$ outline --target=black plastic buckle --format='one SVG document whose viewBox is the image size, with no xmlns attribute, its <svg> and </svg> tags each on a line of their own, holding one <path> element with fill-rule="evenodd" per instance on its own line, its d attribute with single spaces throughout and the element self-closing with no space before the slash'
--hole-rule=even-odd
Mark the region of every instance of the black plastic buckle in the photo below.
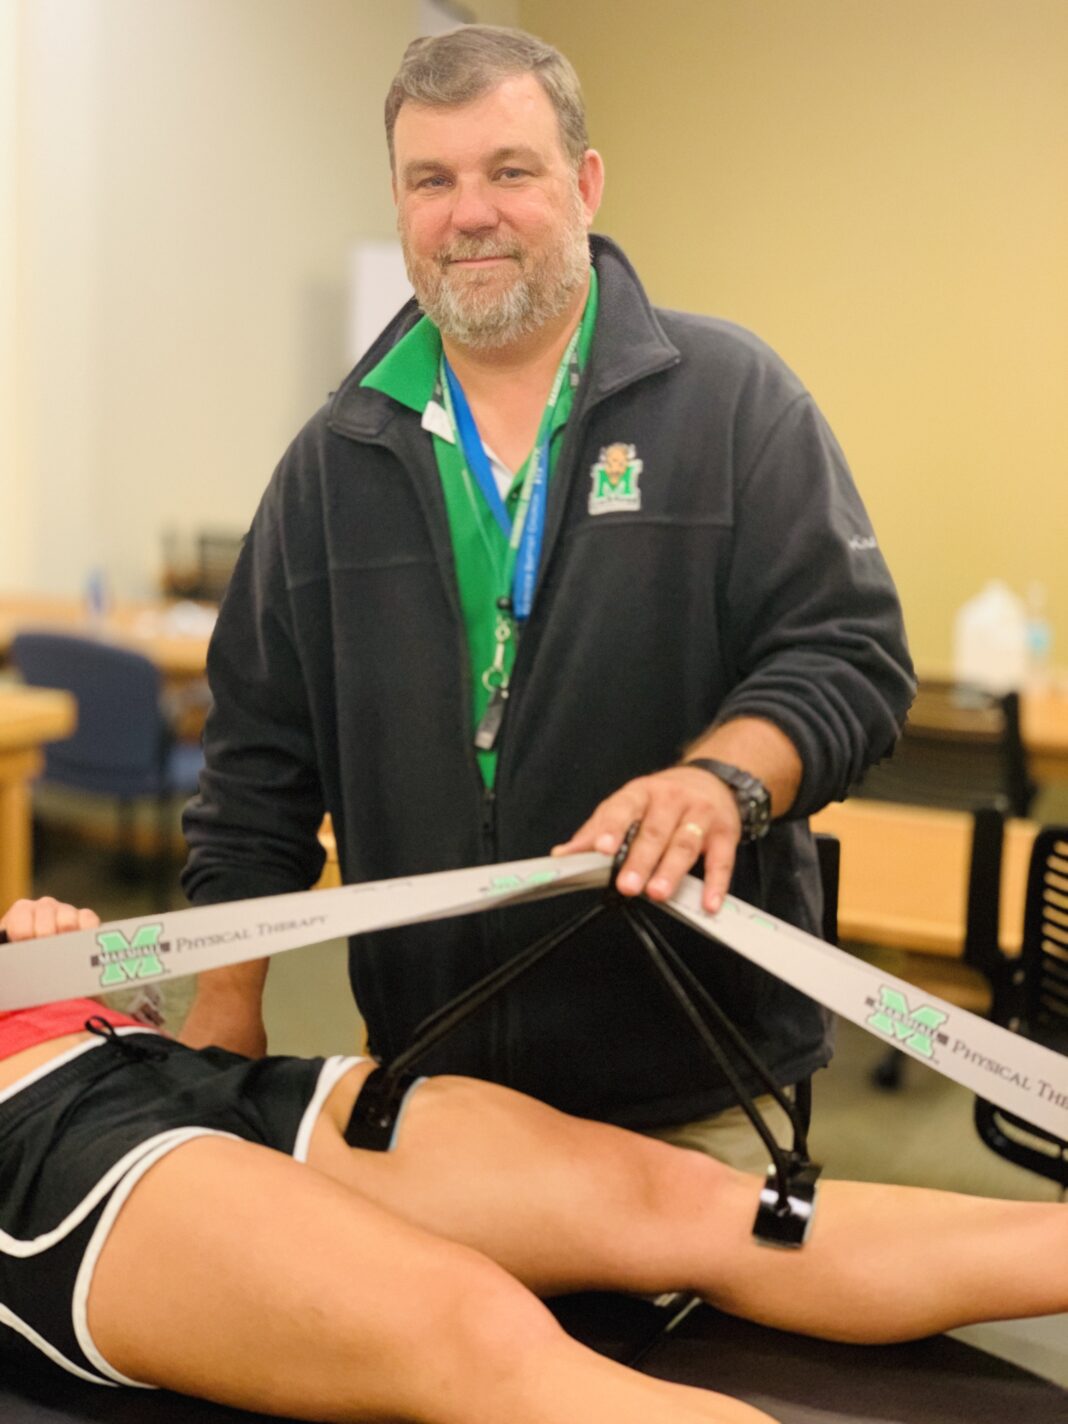
<svg viewBox="0 0 1068 1424">
<path fill-rule="evenodd" d="M 393 1144 L 394 1135 L 406 1095 L 418 1080 L 418 1076 L 410 1073 L 391 1074 L 387 1068 L 379 1065 L 368 1076 L 356 1098 L 349 1121 L 344 1133 L 344 1139 L 352 1147 L 381 1152 L 389 1151 Z"/>
<path fill-rule="evenodd" d="M 818 1178 L 822 1167 L 792 1152 L 788 1159 L 785 1190 L 781 1189 L 775 1166 L 769 1167 L 766 1180 L 762 1189 L 752 1234 L 762 1243 L 792 1249 L 800 1248 L 807 1238 L 814 1212 Z"/>
</svg>

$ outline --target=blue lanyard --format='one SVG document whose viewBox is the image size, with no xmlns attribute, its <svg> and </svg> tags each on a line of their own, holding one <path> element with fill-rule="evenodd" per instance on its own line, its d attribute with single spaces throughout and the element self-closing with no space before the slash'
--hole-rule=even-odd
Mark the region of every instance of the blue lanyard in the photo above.
<svg viewBox="0 0 1068 1424">
<path fill-rule="evenodd" d="M 448 407 L 464 458 L 498 525 L 507 540 L 511 538 L 512 523 L 500 495 L 489 460 L 480 437 L 464 391 L 443 353 L 442 362 L 450 399 Z"/>
<path fill-rule="evenodd" d="M 576 355 L 579 333 L 576 329 L 562 357 L 542 419 L 534 449 L 531 453 L 514 520 L 510 519 L 499 491 L 465 394 L 443 353 L 442 359 L 445 381 L 442 393 L 466 463 L 499 527 L 509 543 L 509 561 L 512 565 L 511 582 L 512 615 L 518 623 L 528 618 L 531 609 L 543 545 L 549 476 L 552 421 L 565 375 L 570 373 L 573 386 L 577 384 L 578 372 Z"/>
</svg>

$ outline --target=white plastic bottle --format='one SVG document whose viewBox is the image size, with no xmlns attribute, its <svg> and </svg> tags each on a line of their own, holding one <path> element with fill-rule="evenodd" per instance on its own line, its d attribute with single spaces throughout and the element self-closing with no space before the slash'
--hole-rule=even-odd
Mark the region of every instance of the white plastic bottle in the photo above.
<svg viewBox="0 0 1068 1424">
<path fill-rule="evenodd" d="M 1002 580 L 990 580 L 978 594 L 963 605 L 956 617 L 954 632 L 954 675 L 958 684 L 982 688 L 999 695 L 1022 688 L 1029 678 L 1029 644 L 1028 611 L 1024 602 Z"/>
</svg>

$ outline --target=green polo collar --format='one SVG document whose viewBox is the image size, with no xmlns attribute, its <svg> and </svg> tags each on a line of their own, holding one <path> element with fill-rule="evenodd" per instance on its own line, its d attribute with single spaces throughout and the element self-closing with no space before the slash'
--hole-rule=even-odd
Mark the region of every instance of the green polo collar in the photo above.
<svg viewBox="0 0 1068 1424">
<path fill-rule="evenodd" d="M 361 381 L 359 385 L 381 391 L 389 397 L 421 414 L 432 397 L 436 383 L 441 347 L 440 330 L 424 315 Z"/>
</svg>

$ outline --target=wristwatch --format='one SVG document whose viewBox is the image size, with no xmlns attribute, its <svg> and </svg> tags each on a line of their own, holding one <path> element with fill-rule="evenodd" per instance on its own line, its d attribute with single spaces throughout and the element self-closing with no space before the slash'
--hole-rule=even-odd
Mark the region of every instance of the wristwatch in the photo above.
<svg viewBox="0 0 1068 1424">
<path fill-rule="evenodd" d="M 771 822 L 771 801 L 767 788 L 759 778 L 733 765 L 709 758 L 693 758 L 682 764 L 710 772 L 732 789 L 735 795 L 742 826 L 741 841 L 746 842 L 756 841 L 768 832 Z"/>
</svg>

